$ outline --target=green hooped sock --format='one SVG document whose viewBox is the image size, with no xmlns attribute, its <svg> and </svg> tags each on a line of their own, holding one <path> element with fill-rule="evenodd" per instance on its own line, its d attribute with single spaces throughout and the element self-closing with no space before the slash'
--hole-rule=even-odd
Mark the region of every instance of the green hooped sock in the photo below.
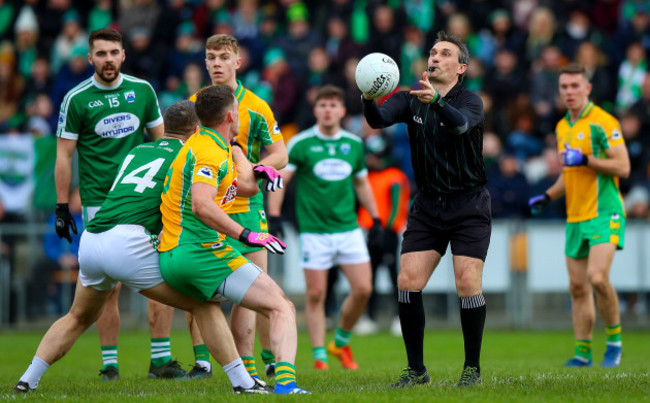
<svg viewBox="0 0 650 403">
<path fill-rule="evenodd" d="M 193 347 L 193 349 L 195 357 L 195 361 L 203 361 L 210 362 L 210 355 L 206 345 L 205 344 L 201 344 Z"/>
<path fill-rule="evenodd" d="M 312 348 L 312 352 L 314 360 L 318 360 L 323 361 L 327 363 L 328 362 L 326 350 L 324 346 L 320 347 L 316 347 Z M 277 367 L 276 370 L 277 372 Z"/>
<path fill-rule="evenodd" d="M 295 369 L 294 365 L 287 362 L 278 362 L 276 366 L 276 379 L 275 377 L 276 384 L 280 384 L 285 385 L 296 382 L 296 378 Z"/>
<path fill-rule="evenodd" d="M 271 350 L 262 350 L 261 355 L 263 361 L 265 365 L 274 364 L 275 362 L 275 358 Z"/>
<path fill-rule="evenodd" d="M 171 355 L 170 338 L 168 337 L 166 338 L 151 338 L 151 361 L 155 366 L 160 367 L 166 364 L 171 361 Z"/>
<path fill-rule="evenodd" d="M 247 371 L 251 377 L 255 377 L 259 378 L 258 374 L 256 369 L 255 358 L 251 356 L 241 356 L 241 358 L 244 364 Z"/>
<path fill-rule="evenodd" d="M 621 346 L 622 342 L 621 335 L 621 324 L 619 324 L 615 326 L 606 326 L 605 330 L 607 337 L 606 341 L 608 345 L 609 344 L 614 345 Z"/>
<path fill-rule="evenodd" d="M 112 345 L 110 346 L 101 346 L 101 350 L 103 363 L 103 370 L 106 370 L 108 366 L 112 366 L 119 370 L 117 357 L 118 357 L 118 345 Z"/>
<path fill-rule="evenodd" d="M 575 345 L 574 356 L 583 360 L 588 361 L 592 359 L 592 340 L 575 340 Z"/>
<path fill-rule="evenodd" d="M 345 331 L 339 327 L 337 327 L 335 334 L 335 339 L 334 339 L 336 347 L 340 348 L 344 347 L 348 344 L 351 337 L 352 333 L 351 331 Z"/>
</svg>

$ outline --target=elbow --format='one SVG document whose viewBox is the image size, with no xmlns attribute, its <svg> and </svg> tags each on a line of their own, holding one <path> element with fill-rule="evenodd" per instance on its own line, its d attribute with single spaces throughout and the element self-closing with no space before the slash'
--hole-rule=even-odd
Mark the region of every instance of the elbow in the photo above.
<svg viewBox="0 0 650 403">
<path fill-rule="evenodd" d="M 621 169 L 618 176 L 619 176 L 619 178 L 625 179 L 629 178 L 631 170 L 629 165 Z"/>
</svg>

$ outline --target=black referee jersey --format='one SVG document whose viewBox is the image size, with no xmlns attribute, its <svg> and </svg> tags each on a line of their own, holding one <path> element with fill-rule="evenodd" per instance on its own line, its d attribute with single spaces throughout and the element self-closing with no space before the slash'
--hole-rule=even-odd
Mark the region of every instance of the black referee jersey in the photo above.
<svg viewBox="0 0 650 403">
<path fill-rule="evenodd" d="M 433 196 L 463 193 L 483 186 L 487 182 L 482 152 L 484 112 L 482 101 L 479 96 L 467 90 L 458 82 L 439 103 L 430 105 L 420 102 L 416 96 L 403 91 L 394 94 L 379 108 L 374 101 L 363 99 L 363 114 L 372 128 L 381 128 L 402 122 L 407 122 L 413 168 L 417 187 L 420 193 L 426 196 Z"/>
</svg>

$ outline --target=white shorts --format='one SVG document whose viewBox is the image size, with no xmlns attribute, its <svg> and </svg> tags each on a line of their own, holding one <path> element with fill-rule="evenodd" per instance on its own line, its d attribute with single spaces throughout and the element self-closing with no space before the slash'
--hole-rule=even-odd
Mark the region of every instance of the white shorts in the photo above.
<svg viewBox="0 0 650 403">
<path fill-rule="evenodd" d="M 343 265 L 364 263 L 370 261 L 365 239 L 360 228 L 350 231 L 341 233 L 329 234 L 300 233 L 301 255 L 302 255 L 301 266 L 303 269 L 326 270 L 331 268 L 336 265 Z"/>
<path fill-rule="evenodd" d="M 141 225 L 120 224 L 107 231 L 97 234 L 84 231 L 81 237 L 79 249 L 79 275 L 82 285 L 101 291 L 111 290 L 119 282 L 137 291 L 149 289 L 165 281 L 160 273 L 159 256 L 156 248 L 158 241 L 157 236 L 149 234 Z"/>
</svg>

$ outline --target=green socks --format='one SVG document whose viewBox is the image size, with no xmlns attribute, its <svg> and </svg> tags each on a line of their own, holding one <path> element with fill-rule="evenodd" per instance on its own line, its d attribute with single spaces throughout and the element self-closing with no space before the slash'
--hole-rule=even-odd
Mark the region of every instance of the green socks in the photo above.
<svg viewBox="0 0 650 403">
<path fill-rule="evenodd" d="M 119 370 L 117 358 L 118 352 L 118 345 L 113 345 L 111 346 L 101 346 L 102 357 L 103 363 L 103 370 L 106 370 L 107 366 L 112 366 Z"/>
<path fill-rule="evenodd" d="M 341 348 L 346 346 L 349 342 L 352 332 L 350 331 L 345 331 L 343 330 L 339 327 L 337 327 L 335 335 L 335 339 L 334 339 L 336 347 Z"/>
<path fill-rule="evenodd" d="M 574 357 L 582 360 L 586 362 L 592 359 L 592 340 L 575 340 L 575 344 Z"/>
<path fill-rule="evenodd" d="M 265 365 L 268 365 L 275 364 L 275 358 L 271 350 L 262 350 L 261 355 L 263 361 Z"/>
<path fill-rule="evenodd" d="M 606 341 L 607 345 L 611 345 L 620 347 L 622 346 L 621 331 L 621 324 L 614 326 L 606 326 L 605 330 L 607 337 Z"/>
<path fill-rule="evenodd" d="M 210 359 L 210 355 L 206 345 L 205 344 L 201 344 L 193 347 L 195 358 L 195 363 L 198 364 L 203 368 L 210 370 L 211 368 Z"/>
<path fill-rule="evenodd" d="M 319 360 L 328 363 L 327 354 L 325 347 L 314 347 L 313 349 L 312 347 L 312 352 L 314 360 Z M 276 375 L 277 373 L 277 366 L 276 368 Z"/>
<path fill-rule="evenodd" d="M 171 361 L 171 355 L 170 338 L 168 337 L 166 338 L 151 338 L 151 363 L 157 367 L 161 367 Z"/>
</svg>

